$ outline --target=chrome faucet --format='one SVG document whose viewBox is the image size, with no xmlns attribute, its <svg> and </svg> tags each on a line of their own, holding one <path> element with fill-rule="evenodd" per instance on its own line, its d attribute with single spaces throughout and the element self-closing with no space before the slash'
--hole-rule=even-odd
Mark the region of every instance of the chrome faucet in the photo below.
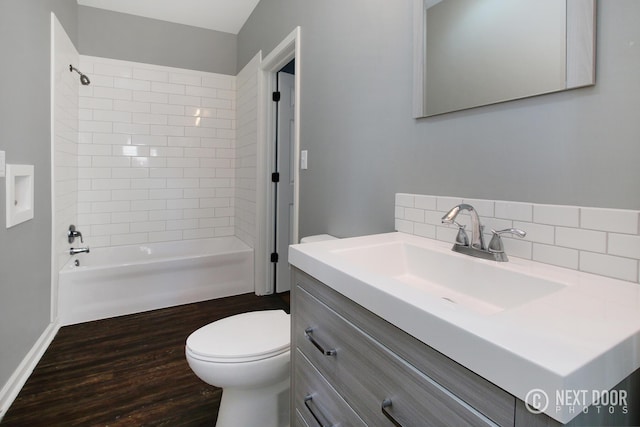
<svg viewBox="0 0 640 427">
<path fill-rule="evenodd" d="M 83 238 L 81 232 L 77 231 L 75 225 L 71 224 L 69 227 L 67 235 L 69 244 L 73 243 L 75 239 L 75 238 L 79 237 L 81 241 L 82 244 L 83 242 Z"/>
<path fill-rule="evenodd" d="M 453 208 L 442 217 L 442 223 L 447 224 L 453 224 L 459 227 L 455 242 L 452 248 L 453 251 L 480 258 L 502 262 L 508 261 L 501 238 L 501 234 L 512 234 L 521 238 L 526 236 L 526 232 L 515 228 L 511 228 L 498 231 L 492 230 L 493 236 L 488 246 L 485 245 L 483 234 L 484 227 L 480 224 L 480 220 L 476 210 L 470 204 L 459 204 Z M 471 240 L 467 236 L 464 225 L 460 225 L 455 219 L 461 211 L 468 211 L 471 218 Z"/>
<path fill-rule="evenodd" d="M 471 244 L 470 246 L 481 250 L 485 249 L 484 239 L 482 234 L 483 228 L 480 224 L 480 220 L 476 210 L 470 204 L 459 204 L 450 210 L 447 214 L 442 217 L 442 223 L 449 224 L 456 224 L 459 228 L 459 234 L 466 234 L 463 227 L 454 220 L 461 211 L 468 211 L 471 217 Z"/>
<path fill-rule="evenodd" d="M 79 248 L 75 248 L 71 247 L 69 252 L 71 256 L 72 255 L 73 255 L 81 253 L 88 253 L 90 252 L 90 248 L 89 247 Z"/>
</svg>

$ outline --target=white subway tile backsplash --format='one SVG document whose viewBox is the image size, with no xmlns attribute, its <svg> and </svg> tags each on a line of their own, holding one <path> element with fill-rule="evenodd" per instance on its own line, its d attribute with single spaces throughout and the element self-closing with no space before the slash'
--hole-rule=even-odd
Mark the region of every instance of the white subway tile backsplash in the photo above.
<svg viewBox="0 0 640 427">
<path fill-rule="evenodd" d="M 534 243 L 533 246 L 533 253 L 532 260 L 540 262 L 577 270 L 579 266 L 579 251 L 574 249 L 564 248 L 557 246 Z"/>
<path fill-rule="evenodd" d="M 495 202 L 487 200 L 475 199 L 466 199 L 462 199 L 464 203 L 472 205 L 480 216 L 488 217 L 492 217 L 496 216 L 495 213 Z"/>
<path fill-rule="evenodd" d="M 438 196 L 436 199 L 436 210 L 444 213 L 448 211 L 455 206 L 462 203 L 463 201 L 461 198 L 445 197 Z"/>
<path fill-rule="evenodd" d="M 409 208 L 405 208 L 404 220 L 405 219 L 413 222 L 424 223 L 425 221 L 425 211 L 422 209 Z"/>
<path fill-rule="evenodd" d="M 533 219 L 533 208 L 532 204 L 515 202 L 495 201 L 495 217 L 510 220 L 526 221 L 531 222 Z"/>
<path fill-rule="evenodd" d="M 234 234 L 235 162 L 235 77 L 138 63 L 82 56 L 83 68 L 93 75 L 92 86 L 81 90 L 79 102 L 81 114 L 77 159 L 80 197 L 77 207 L 86 227 L 85 236 L 91 246 L 105 246 L 219 236 Z M 186 129 L 197 129 L 187 135 Z"/>
<path fill-rule="evenodd" d="M 580 252 L 580 270 L 583 271 L 620 279 L 630 281 L 636 281 L 638 273 L 638 260 L 588 252 Z"/>
<path fill-rule="evenodd" d="M 633 258 L 640 259 L 640 235 L 631 235 L 610 233 L 608 243 L 608 253 L 614 255 Z"/>
<path fill-rule="evenodd" d="M 606 253 L 606 233 L 597 231 L 562 227 L 556 227 L 556 245 L 566 247 L 595 252 Z"/>
<path fill-rule="evenodd" d="M 410 234 L 414 234 L 414 223 L 410 221 L 402 219 L 396 219 L 395 224 L 395 226 L 396 230 L 402 232 Z"/>
<path fill-rule="evenodd" d="M 528 203 L 471 199 L 398 193 L 395 197 L 395 214 L 396 230 L 453 243 L 457 232 L 456 227 L 440 224 L 443 212 L 464 201 L 477 208 L 485 229 L 485 240 L 491 239 L 490 229 L 520 228 L 528 233 L 524 239 L 504 236 L 504 244 L 508 255 L 601 275 L 640 283 L 640 211 L 536 204 Z M 463 213 L 456 219 L 469 228 L 469 215 Z M 490 216 L 492 204 L 496 208 Z"/>
<path fill-rule="evenodd" d="M 579 227 L 580 209 L 581 208 L 569 206 L 541 205 L 535 204 L 533 211 L 533 220 L 535 223 L 571 227 Z"/>
<path fill-rule="evenodd" d="M 434 239 L 436 238 L 436 228 L 434 225 L 428 224 L 419 223 L 415 223 L 413 233 L 419 236 Z"/>
<path fill-rule="evenodd" d="M 634 211 L 613 209 L 591 208 L 581 208 L 581 222 L 580 227 L 582 228 L 607 231 L 621 233 L 638 234 L 639 218 L 638 212 Z"/>
<path fill-rule="evenodd" d="M 553 245 L 555 240 L 555 227 L 547 225 L 528 222 L 513 221 L 513 227 L 523 230 L 526 230 L 527 235 L 526 235 L 525 239 L 529 241 L 546 244 Z"/>
</svg>

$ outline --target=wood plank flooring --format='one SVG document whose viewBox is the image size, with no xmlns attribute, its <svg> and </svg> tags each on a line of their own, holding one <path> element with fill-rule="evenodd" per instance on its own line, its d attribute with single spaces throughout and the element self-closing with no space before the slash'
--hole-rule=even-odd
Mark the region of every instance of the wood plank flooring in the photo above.
<svg viewBox="0 0 640 427">
<path fill-rule="evenodd" d="M 0 423 L 3 427 L 20 426 L 214 426 L 222 390 L 204 383 L 195 376 L 187 364 L 184 353 L 185 340 L 190 333 L 208 323 L 231 315 L 254 310 L 273 309 L 289 309 L 287 297 L 242 295 L 80 324 L 61 328 L 17 398 Z"/>
</svg>

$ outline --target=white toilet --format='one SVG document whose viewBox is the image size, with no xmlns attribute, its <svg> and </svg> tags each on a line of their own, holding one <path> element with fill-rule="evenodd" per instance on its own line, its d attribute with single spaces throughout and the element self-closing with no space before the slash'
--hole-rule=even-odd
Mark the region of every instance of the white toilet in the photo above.
<svg viewBox="0 0 640 427">
<path fill-rule="evenodd" d="M 209 384 L 223 389 L 216 427 L 284 427 L 289 426 L 290 352 L 290 316 L 282 310 L 266 310 L 250 312 L 232 316 L 210 323 L 192 333 L 187 339 L 185 348 L 186 358 L 190 367 L 200 379 Z M 336 239 L 332 235 L 303 237 L 302 242 Z"/>
</svg>

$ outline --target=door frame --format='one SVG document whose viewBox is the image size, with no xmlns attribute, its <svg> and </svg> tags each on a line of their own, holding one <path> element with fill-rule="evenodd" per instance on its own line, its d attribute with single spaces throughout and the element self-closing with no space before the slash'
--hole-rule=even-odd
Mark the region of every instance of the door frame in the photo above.
<svg viewBox="0 0 640 427">
<path fill-rule="evenodd" d="M 256 238 L 254 262 L 255 292 L 258 296 L 275 293 L 275 285 L 272 281 L 274 267 L 269 258 L 275 239 L 273 228 L 275 221 L 275 210 L 274 189 L 271 180 L 271 174 L 275 160 L 275 143 L 276 119 L 275 104 L 272 100 L 272 94 L 276 89 L 277 72 L 295 57 L 295 80 L 293 154 L 294 183 L 292 229 L 291 241 L 298 242 L 299 236 L 299 174 L 300 130 L 300 66 L 301 62 L 300 27 L 297 27 L 262 60 L 258 74 L 259 86 L 257 168 L 256 221 Z"/>
</svg>

